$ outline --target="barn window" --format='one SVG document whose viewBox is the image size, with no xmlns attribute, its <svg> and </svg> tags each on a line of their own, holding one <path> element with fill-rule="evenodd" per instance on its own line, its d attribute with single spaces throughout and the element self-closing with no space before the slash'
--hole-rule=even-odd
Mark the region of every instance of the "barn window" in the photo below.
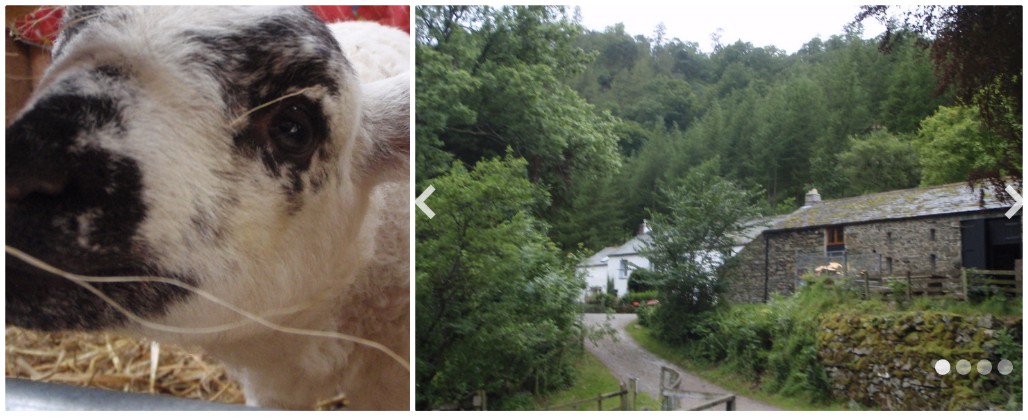
<svg viewBox="0 0 1028 420">
<path fill-rule="evenodd" d="M 887 272 L 890 276 L 891 275 L 893 274 L 893 260 L 890 256 L 886 258 Z"/>
<path fill-rule="evenodd" d="M 936 239 L 936 229 L 932 228 L 934 229 L 930 229 L 930 239 L 931 241 L 935 241 Z"/>
<path fill-rule="evenodd" d="M 930 257 L 930 269 L 932 273 L 935 273 L 937 268 L 937 258 L 935 254 L 931 254 Z"/>
<path fill-rule="evenodd" d="M 833 252 L 845 251 L 845 240 L 843 227 L 839 226 L 837 227 L 832 227 L 826 228 L 826 252 L 832 253 Z"/>
</svg>

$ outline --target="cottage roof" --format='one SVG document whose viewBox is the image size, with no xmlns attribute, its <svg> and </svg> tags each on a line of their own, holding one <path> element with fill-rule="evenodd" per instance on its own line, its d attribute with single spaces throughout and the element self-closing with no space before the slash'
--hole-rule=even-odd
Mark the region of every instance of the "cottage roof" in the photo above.
<svg viewBox="0 0 1028 420">
<path fill-rule="evenodd" d="M 771 229 L 789 217 L 791 215 L 779 215 L 760 218 L 752 221 L 750 227 L 739 234 L 732 236 L 733 244 L 737 246 L 744 246 L 751 242 L 755 238 L 767 230 Z"/>
<path fill-rule="evenodd" d="M 997 199 L 990 188 L 984 188 L 984 206 L 979 203 L 979 189 L 971 190 L 965 182 L 943 185 L 891 191 L 854 197 L 826 200 L 801 208 L 779 221 L 770 230 L 785 230 L 809 227 L 860 223 L 881 220 L 888 220 L 1002 209 L 1010 207 Z"/>
<path fill-rule="evenodd" d="M 616 256 L 637 255 L 642 248 L 650 241 L 650 233 L 637 235 L 617 248 L 608 255 L 610 256 Z"/>
<path fill-rule="evenodd" d="M 606 259 L 612 252 L 619 247 L 606 247 L 591 256 L 578 265 L 584 267 L 597 266 L 604 266 L 607 264 Z"/>
</svg>

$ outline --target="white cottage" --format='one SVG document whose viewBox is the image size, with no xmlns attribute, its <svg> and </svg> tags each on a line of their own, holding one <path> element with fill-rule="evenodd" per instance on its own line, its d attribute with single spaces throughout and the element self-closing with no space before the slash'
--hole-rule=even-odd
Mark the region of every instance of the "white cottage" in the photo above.
<svg viewBox="0 0 1028 420">
<path fill-rule="evenodd" d="M 628 279 L 632 271 L 639 268 L 651 268 L 648 260 L 639 253 L 649 239 L 649 228 L 644 221 L 639 230 L 638 234 L 630 240 L 619 246 L 605 248 L 578 265 L 580 272 L 584 273 L 587 284 L 585 296 L 606 292 L 608 279 L 613 280 L 614 288 L 618 297 L 624 296 L 628 291 Z"/>
<path fill-rule="evenodd" d="M 619 246 L 605 248 L 590 257 L 578 266 L 579 270 L 584 275 L 587 282 L 587 286 L 584 296 L 588 296 L 606 292 L 608 279 L 612 279 L 617 296 L 621 297 L 628 293 L 628 282 L 631 272 L 639 268 L 651 269 L 651 265 L 648 259 L 641 255 L 641 251 L 650 240 L 649 227 L 644 219 L 636 236 Z M 734 245 L 732 251 L 732 256 L 741 251 L 743 247 L 763 232 L 786 216 L 776 216 L 755 220 L 748 229 L 738 236 L 733 237 Z"/>
</svg>

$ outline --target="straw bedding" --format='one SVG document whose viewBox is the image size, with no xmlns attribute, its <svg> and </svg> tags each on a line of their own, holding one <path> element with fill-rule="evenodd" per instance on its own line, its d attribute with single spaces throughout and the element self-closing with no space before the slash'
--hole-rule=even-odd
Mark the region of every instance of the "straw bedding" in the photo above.
<svg viewBox="0 0 1028 420">
<path fill-rule="evenodd" d="M 43 333 L 7 326 L 5 334 L 6 341 L 5 376 L 12 377 L 121 391 L 164 395 L 231 404 L 244 404 L 244 398 L 239 384 L 230 378 L 225 368 L 216 361 L 206 356 L 198 349 L 187 349 L 176 345 L 162 344 L 146 339 L 107 333 L 62 332 L 54 333 Z M 316 410 L 342 410 L 349 404 L 344 393 L 333 398 L 317 403 Z"/>
<path fill-rule="evenodd" d="M 159 394 L 233 404 L 242 404 L 244 400 L 239 384 L 229 378 L 224 367 L 197 351 L 190 351 L 174 345 L 161 344 L 145 339 L 121 336 L 108 333 L 83 333 L 77 332 L 41 333 L 8 326 L 6 330 L 6 376 L 42 381 L 101 388 L 120 391 Z"/>
</svg>

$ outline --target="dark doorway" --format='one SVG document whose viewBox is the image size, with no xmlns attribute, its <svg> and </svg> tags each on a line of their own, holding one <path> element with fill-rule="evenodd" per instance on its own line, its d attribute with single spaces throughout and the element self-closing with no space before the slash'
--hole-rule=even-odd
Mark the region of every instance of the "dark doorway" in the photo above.
<svg viewBox="0 0 1028 420">
<path fill-rule="evenodd" d="M 1022 254 L 1022 224 L 1021 215 L 1011 219 L 997 218 L 966 220 L 961 222 L 961 255 L 963 267 L 990 270 L 1013 270 L 1015 266 L 1015 260 L 1020 259 Z"/>
</svg>

